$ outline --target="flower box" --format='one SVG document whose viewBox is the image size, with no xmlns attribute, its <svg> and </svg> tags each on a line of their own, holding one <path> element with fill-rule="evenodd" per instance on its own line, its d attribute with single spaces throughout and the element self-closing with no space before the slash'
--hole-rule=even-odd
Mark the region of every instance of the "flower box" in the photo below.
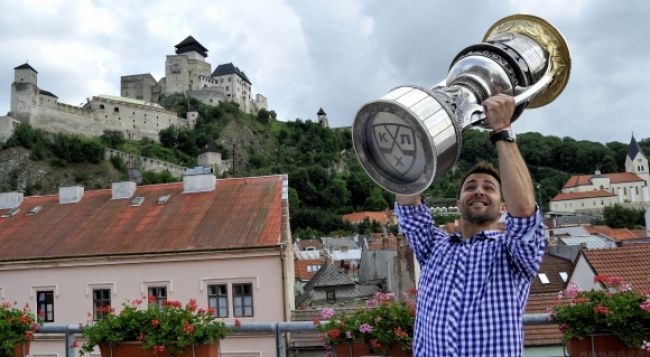
<svg viewBox="0 0 650 357">
<path fill-rule="evenodd" d="M 616 357 L 620 356 L 639 357 L 645 356 L 650 357 L 650 352 L 639 349 L 626 346 L 619 338 L 613 335 L 595 335 L 586 337 L 581 340 L 574 337 L 566 342 L 567 353 L 572 357 L 597 357 L 599 356 Z M 592 337 L 593 339 L 593 348 L 594 354 L 592 354 Z"/>
<path fill-rule="evenodd" d="M 23 343 L 17 344 L 14 348 L 14 357 L 24 357 L 28 355 L 30 350 L 30 344 L 28 341 L 27 343 Z"/>
<path fill-rule="evenodd" d="M 103 344 L 99 346 L 102 357 L 170 357 L 170 353 L 168 351 L 158 352 L 151 350 L 143 349 L 141 342 L 123 342 L 113 346 L 105 345 Z M 215 357 L 219 356 L 219 343 L 215 343 L 213 344 L 201 345 L 187 347 L 180 353 L 176 353 L 174 357 Z"/>
<path fill-rule="evenodd" d="M 409 352 L 404 352 L 400 346 L 393 346 L 389 349 L 380 354 L 376 353 L 371 353 L 369 345 L 362 343 L 351 343 L 346 344 L 342 344 L 334 346 L 335 357 L 349 357 L 372 356 L 386 356 L 405 357 L 409 357 L 413 355 Z"/>
</svg>

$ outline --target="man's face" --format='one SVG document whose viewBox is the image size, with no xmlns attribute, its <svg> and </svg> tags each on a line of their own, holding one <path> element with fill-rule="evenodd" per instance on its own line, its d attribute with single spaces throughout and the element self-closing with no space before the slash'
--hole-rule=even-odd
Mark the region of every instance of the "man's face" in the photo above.
<svg viewBox="0 0 650 357">
<path fill-rule="evenodd" d="M 470 174 L 463 184 L 458 202 L 458 206 L 462 216 L 465 220 L 474 224 L 479 225 L 498 221 L 504 206 L 501 197 L 500 185 L 494 177 L 488 174 L 480 173 Z"/>
</svg>

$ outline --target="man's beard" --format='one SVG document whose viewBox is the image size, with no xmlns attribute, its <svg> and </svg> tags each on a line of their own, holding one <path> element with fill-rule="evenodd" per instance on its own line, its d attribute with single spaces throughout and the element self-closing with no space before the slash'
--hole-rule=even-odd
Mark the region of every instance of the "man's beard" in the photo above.
<svg viewBox="0 0 650 357">
<path fill-rule="evenodd" d="M 482 213 L 473 213 L 469 207 L 463 206 L 460 208 L 461 216 L 464 220 L 469 222 L 475 225 L 480 226 L 497 221 L 501 214 L 499 210 L 498 206 L 490 207 Z"/>
</svg>

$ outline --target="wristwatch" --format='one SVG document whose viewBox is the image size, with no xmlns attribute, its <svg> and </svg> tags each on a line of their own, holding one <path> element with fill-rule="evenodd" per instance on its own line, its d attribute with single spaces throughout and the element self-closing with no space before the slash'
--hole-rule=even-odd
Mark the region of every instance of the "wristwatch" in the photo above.
<svg viewBox="0 0 650 357">
<path fill-rule="evenodd" d="M 490 139 L 492 143 L 496 143 L 497 141 L 504 140 L 510 142 L 516 142 L 516 135 L 512 128 L 509 128 L 502 130 L 495 133 L 494 132 L 490 134 Z"/>
</svg>

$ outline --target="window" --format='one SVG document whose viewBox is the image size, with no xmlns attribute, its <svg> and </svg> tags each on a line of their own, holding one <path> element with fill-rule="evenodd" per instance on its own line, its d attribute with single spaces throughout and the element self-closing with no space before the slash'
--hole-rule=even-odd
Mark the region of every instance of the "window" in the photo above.
<svg viewBox="0 0 650 357">
<path fill-rule="evenodd" d="M 327 290 L 326 293 L 327 302 L 336 302 L 336 294 L 335 290 Z"/>
<path fill-rule="evenodd" d="M 53 299 L 54 295 L 54 291 L 37 291 L 37 316 L 45 322 L 54 322 Z"/>
<path fill-rule="evenodd" d="M 166 287 L 149 287 L 148 290 L 148 294 L 150 298 L 151 303 L 156 304 L 162 307 L 163 305 L 167 300 Z"/>
<path fill-rule="evenodd" d="M 233 294 L 233 313 L 234 317 L 253 317 L 253 305 L 252 288 L 252 284 L 248 283 L 242 284 L 232 284 Z"/>
<path fill-rule="evenodd" d="M 104 318 L 109 312 L 111 306 L 110 289 L 94 289 L 93 292 L 93 319 L 98 320 Z"/>
<path fill-rule="evenodd" d="M 105 108 L 104 104 L 100 104 L 99 108 L 101 109 L 99 110 L 104 110 Z"/>
<path fill-rule="evenodd" d="M 568 279 L 568 273 L 566 272 L 559 272 L 559 274 L 563 282 L 566 282 Z"/>
<path fill-rule="evenodd" d="M 119 108 L 118 107 L 114 107 L 114 113 L 119 113 Z"/>
<path fill-rule="evenodd" d="M 550 284 L 550 282 L 546 274 L 544 273 L 539 273 L 538 276 L 542 284 Z"/>
<path fill-rule="evenodd" d="M 208 307 L 213 308 L 214 310 L 214 316 L 223 318 L 228 317 L 228 310 L 227 285 L 223 284 L 218 285 L 208 285 Z"/>
</svg>

